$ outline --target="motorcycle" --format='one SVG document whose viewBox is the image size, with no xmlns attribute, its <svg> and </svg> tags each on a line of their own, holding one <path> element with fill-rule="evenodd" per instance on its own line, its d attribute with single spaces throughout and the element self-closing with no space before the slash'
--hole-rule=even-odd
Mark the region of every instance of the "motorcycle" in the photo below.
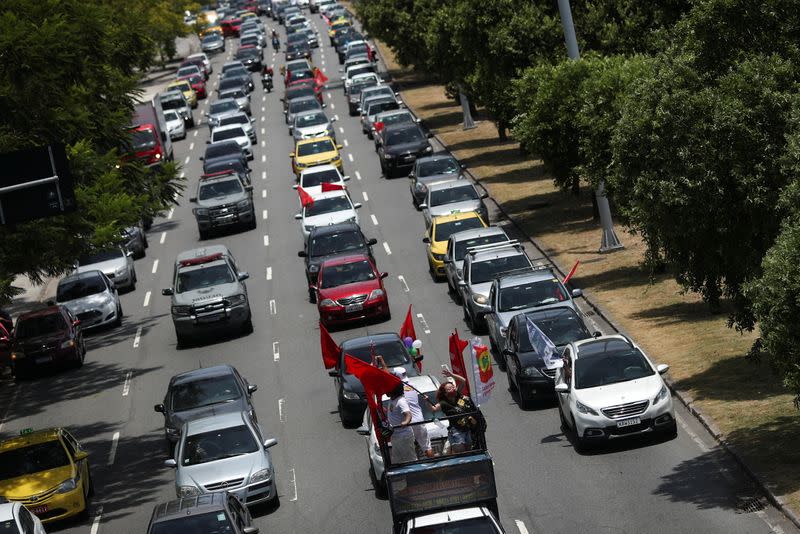
<svg viewBox="0 0 800 534">
<path fill-rule="evenodd" d="M 278 39 L 274 39 L 273 38 L 272 43 L 275 53 L 279 52 L 280 46 L 280 42 Z"/>
<path fill-rule="evenodd" d="M 267 92 L 271 92 L 273 88 L 273 76 L 268 72 L 262 73 L 262 86 Z"/>
</svg>

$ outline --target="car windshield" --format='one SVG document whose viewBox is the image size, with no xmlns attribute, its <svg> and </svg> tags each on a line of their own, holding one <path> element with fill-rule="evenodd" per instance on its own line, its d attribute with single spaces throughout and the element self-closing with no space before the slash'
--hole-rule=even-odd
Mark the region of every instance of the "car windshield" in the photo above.
<svg viewBox="0 0 800 534">
<path fill-rule="evenodd" d="M 241 127 L 237 127 L 235 128 L 227 128 L 223 130 L 214 132 L 212 142 L 216 142 L 243 137 L 246 135 Z"/>
<path fill-rule="evenodd" d="M 180 118 L 176 111 L 165 111 L 164 116 L 166 121 L 168 122 L 180 120 Z"/>
<path fill-rule="evenodd" d="M 366 259 L 360 261 L 324 267 L 322 274 L 322 287 L 323 289 L 350 284 L 375 280 L 376 276 L 372 267 Z"/>
<path fill-rule="evenodd" d="M 171 409 L 176 412 L 194 409 L 221 403 L 231 402 L 242 397 L 241 393 L 232 374 L 227 374 L 183 383 L 176 385 L 171 389 Z"/>
<path fill-rule="evenodd" d="M 569 295 L 567 291 L 564 287 L 557 279 L 553 279 L 537 281 L 516 286 L 511 286 L 501 289 L 499 295 L 499 311 L 503 312 L 545 305 L 569 300 Z"/>
<path fill-rule="evenodd" d="M 232 161 L 222 161 L 205 165 L 205 171 L 208 175 L 213 173 L 231 170 L 246 178 L 247 170 L 241 162 L 237 160 Z"/>
<path fill-rule="evenodd" d="M 123 251 L 117 248 L 98 252 L 89 255 L 81 256 L 78 261 L 81 266 L 89 265 L 103 262 L 123 257 L 124 255 Z"/>
<path fill-rule="evenodd" d="M 183 81 L 185 82 L 178 83 L 173 85 L 172 88 L 176 88 L 183 92 L 187 92 L 192 90 L 191 86 L 189 82 Z M 197 67 L 193 67 L 191 68 L 195 68 Z"/>
<path fill-rule="evenodd" d="M 481 220 L 477 217 L 471 217 L 469 218 L 453 221 L 438 223 L 436 225 L 434 233 L 434 241 L 446 241 L 454 233 L 465 230 L 485 227 Z"/>
<path fill-rule="evenodd" d="M 390 87 L 384 86 L 379 86 L 381 87 L 372 88 L 368 91 L 363 92 L 361 95 L 364 103 L 368 99 L 373 98 L 381 96 L 394 96 L 394 92 Z"/>
<path fill-rule="evenodd" d="M 348 70 L 346 78 L 351 79 L 358 74 L 362 74 L 370 72 L 374 72 L 374 67 L 370 65 L 366 64 L 363 66 L 359 65 L 355 67 Z"/>
<path fill-rule="evenodd" d="M 187 436 L 182 452 L 181 465 L 186 466 L 195 465 L 256 452 L 260 449 L 259 445 L 248 427 L 244 425 L 232 427 Z"/>
<path fill-rule="evenodd" d="M 210 35 L 203 38 L 202 43 L 203 44 L 214 44 L 222 40 L 222 37 L 219 36 L 215 34 L 214 35 Z"/>
<path fill-rule="evenodd" d="M 574 311 L 570 309 L 561 309 L 559 310 L 549 311 L 541 316 L 537 317 L 538 312 L 533 314 L 527 314 L 543 333 L 557 346 L 562 346 L 571 342 L 592 337 L 586 329 L 582 321 Z M 534 350 L 527 334 L 527 328 L 523 326 L 523 330 L 526 332 L 519 336 L 519 350 L 525 352 L 529 352 Z"/>
<path fill-rule="evenodd" d="M 388 145 L 396 145 L 417 142 L 419 142 L 423 140 L 422 132 L 417 128 L 405 128 L 395 131 L 387 132 L 386 143 Z"/>
<path fill-rule="evenodd" d="M 332 183 L 341 181 L 341 178 L 337 170 L 333 169 L 328 169 L 321 171 L 304 174 L 302 180 L 302 187 L 306 188 L 310 187 L 319 186 L 323 183 Z"/>
<path fill-rule="evenodd" d="M 58 285 L 56 298 L 57 302 L 65 302 L 104 292 L 106 290 L 106 286 L 100 275 L 62 280 Z"/>
<path fill-rule="evenodd" d="M 640 351 L 620 341 L 616 343 L 609 343 L 605 350 L 595 351 L 585 355 L 581 351 L 575 362 L 575 389 L 584 389 L 633 380 L 653 375 L 655 372 Z"/>
<path fill-rule="evenodd" d="M 530 268 L 530 262 L 524 254 L 513 255 L 476 262 L 471 264 L 470 275 L 470 283 L 477 284 L 489 282 L 495 278 L 500 274 L 519 269 Z"/>
<path fill-rule="evenodd" d="M 422 177 L 435 175 L 456 173 L 460 171 L 460 166 L 454 158 L 446 157 L 448 158 L 434 159 L 436 160 L 418 162 L 417 167 L 417 176 Z"/>
<path fill-rule="evenodd" d="M 219 87 L 219 92 L 222 93 L 230 89 L 240 89 L 242 85 L 242 80 L 237 77 L 230 77 L 220 82 Z"/>
<path fill-rule="evenodd" d="M 152 534 L 194 534 L 198 533 L 211 534 L 235 534 L 237 531 L 233 526 L 230 519 L 223 510 L 219 510 L 200 514 L 182 515 L 178 518 L 165 521 L 159 521 L 152 525 L 149 532 Z"/>
<path fill-rule="evenodd" d="M 344 196 L 339 196 L 319 199 L 315 199 L 314 203 L 305 208 L 305 216 L 310 217 L 338 211 L 351 210 L 352 206 L 348 198 Z"/>
<path fill-rule="evenodd" d="M 325 114 L 320 112 L 321 113 L 317 113 L 307 114 L 301 115 L 295 118 L 295 127 L 300 128 L 324 124 L 328 122 L 328 120 Z"/>
<path fill-rule="evenodd" d="M 155 147 L 157 143 L 156 136 L 152 129 L 142 129 L 140 130 L 136 130 L 132 133 L 131 146 L 133 150 L 142 150 L 151 149 Z"/>
<path fill-rule="evenodd" d="M 308 50 L 309 48 L 308 44 L 305 39 L 301 41 L 289 44 L 287 47 L 287 52 L 291 53 L 298 52 L 302 52 Z"/>
<path fill-rule="evenodd" d="M 196 73 L 199 71 L 198 67 L 193 65 L 194 66 L 189 66 L 181 68 L 177 71 L 177 77 L 187 76 L 191 74 Z"/>
<path fill-rule="evenodd" d="M 228 111 L 238 111 L 238 104 L 234 101 L 221 101 L 215 102 L 210 105 L 209 113 L 212 115 Z"/>
<path fill-rule="evenodd" d="M 377 102 L 373 103 L 368 106 L 367 114 L 370 116 L 378 115 L 376 114 L 386 111 L 399 109 L 399 103 L 395 101 L 388 101 L 384 102 Z"/>
<path fill-rule="evenodd" d="M 260 53 L 257 48 L 244 48 L 237 51 L 236 56 L 238 58 L 244 58 L 251 57 L 260 56 Z"/>
<path fill-rule="evenodd" d="M 242 186 L 238 179 L 232 179 L 234 180 L 215 181 L 201 185 L 198 195 L 198 200 L 205 200 L 242 193 Z"/>
<path fill-rule="evenodd" d="M 36 337 L 61 332 L 67 329 L 67 325 L 61 313 L 48 313 L 50 314 L 25 318 L 17 321 L 15 332 L 15 338 L 25 338 Z"/>
<path fill-rule="evenodd" d="M 221 118 L 219 124 L 220 126 L 224 126 L 234 124 L 249 124 L 250 120 L 246 114 L 242 113 L 243 114 L 239 114 L 227 117 Z"/>
<path fill-rule="evenodd" d="M 59 440 L 52 440 L 0 452 L 0 480 L 6 480 L 53 469 L 71 464 L 64 447 Z"/>
<path fill-rule="evenodd" d="M 490 519 L 489 520 L 486 516 L 455 521 L 449 521 L 445 524 L 433 525 L 421 527 L 415 527 L 410 530 L 409 534 L 451 534 L 455 533 L 462 534 L 487 534 L 499 532 Z"/>
<path fill-rule="evenodd" d="M 298 148 L 297 155 L 301 157 L 306 156 L 328 152 L 334 151 L 336 148 L 330 139 L 323 139 L 304 143 L 299 145 Z"/>
<path fill-rule="evenodd" d="M 293 114 L 301 112 L 306 111 L 312 110 L 320 108 L 319 102 L 314 98 L 304 98 L 296 100 L 290 102 L 289 107 L 289 112 Z"/>
<path fill-rule="evenodd" d="M 381 355 L 388 367 L 401 366 L 410 362 L 406 349 L 400 340 L 392 341 L 378 343 L 372 346 L 352 347 L 347 348 L 347 354 L 357 358 L 365 362 L 371 362 L 373 355 Z"/>
<path fill-rule="evenodd" d="M 315 96 L 314 89 L 306 85 L 305 87 L 301 86 L 302 87 L 292 88 L 287 90 L 286 101 L 289 102 L 298 98 L 308 96 Z"/>
<path fill-rule="evenodd" d="M 508 239 L 505 234 L 495 234 L 491 235 L 456 241 L 453 257 L 456 260 L 463 260 L 468 248 L 484 245 L 502 242 Z"/>
<path fill-rule="evenodd" d="M 347 251 L 363 249 L 366 245 L 363 236 L 358 231 L 346 231 L 348 232 L 335 233 L 317 236 L 310 240 L 309 248 L 311 257 L 317 257 L 326 256 Z"/>
<path fill-rule="evenodd" d="M 313 78 L 313 74 L 310 70 L 306 69 L 299 70 L 294 70 L 290 71 L 289 76 L 289 82 L 305 79 Z"/>
<path fill-rule="evenodd" d="M 414 122 L 414 117 L 408 112 L 403 112 L 401 113 L 392 113 L 382 117 L 376 117 L 376 120 L 381 122 L 385 125 L 408 123 Z"/>
<path fill-rule="evenodd" d="M 160 100 L 162 109 L 166 110 L 170 110 L 179 109 L 185 106 L 185 102 L 181 97 L 176 98 L 172 97 L 162 97 Z"/>
<path fill-rule="evenodd" d="M 223 284 L 233 283 L 235 280 L 234 276 L 229 267 L 225 262 L 219 264 L 206 266 L 189 270 L 184 270 L 179 272 L 176 287 L 176 292 L 180 293 Z"/>
<path fill-rule="evenodd" d="M 469 184 L 464 186 L 444 188 L 444 189 L 432 190 L 430 194 L 430 206 L 434 206 L 479 199 L 478 195 L 474 188 Z"/>
<path fill-rule="evenodd" d="M 354 56 L 359 54 L 359 53 L 363 54 L 368 52 L 368 48 L 365 44 L 361 43 L 359 44 L 351 45 L 347 50 L 348 56 Z"/>
</svg>

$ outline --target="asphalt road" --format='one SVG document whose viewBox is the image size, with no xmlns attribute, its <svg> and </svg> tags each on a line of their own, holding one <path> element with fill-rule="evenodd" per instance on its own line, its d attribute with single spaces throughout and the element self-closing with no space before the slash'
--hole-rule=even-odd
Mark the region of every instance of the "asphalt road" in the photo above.
<svg viewBox="0 0 800 534">
<path fill-rule="evenodd" d="M 159 290 L 170 285 L 175 254 L 201 244 L 187 199 L 195 189 L 209 128 L 204 121 L 174 146 L 189 183 L 179 205 L 151 228 L 147 257 L 137 261 L 138 289 L 121 297 L 126 315 L 122 328 L 89 334 L 86 365 L 80 370 L 54 373 L 15 385 L 11 380 L 0 384 L 0 434 L 11 435 L 26 427 L 67 426 L 88 447 L 96 492 L 90 522 L 50 526 L 49 531 L 123 533 L 144 532 L 154 504 L 174 498 L 173 471 L 162 466 L 166 455 L 161 415 L 153 411 L 173 374 L 202 366 L 231 362 L 259 389 L 253 398 L 262 427 L 280 442 L 272 451 L 281 502 L 277 509 L 255 511 L 261 532 L 390 532 L 391 518 L 387 501 L 377 499 L 371 487 L 364 438 L 340 425 L 332 380 L 321 364 L 316 307 L 308 302 L 301 259 L 296 254 L 302 247 L 301 232 L 293 216 L 299 207 L 288 156 L 293 148 L 282 114 L 281 87 L 265 95 L 258 86 L 251 100 L 260 142 L 252 165 L 259 222 L 257 229 L 208 240 L 226 244 L 251 276 L 248 285 L 255 326 L 255 333 L 177 351 L 167 298 Z M 774 508 L 742 514 L 743 503 L 759 494 L 686 411 L 678 407 L 679 437 L 669 442 L 633 441 L 587 455 L 578 455 L 560 429 L 555 404 L 523 412 L 506 388 L 506 375 L 496 371 L 497 386 L 485 412 L 488 423 L 487 443 L 495 462 L 501 520 L 508 532 L 572 533 L 577 532 L 699 532 L 742 533 L 797 532 Z M 330 78 L 326 96 L 328 116 L 338 115 L 337 140 L 345 145 L 345 168 L 352 197 L 365 205 L 359 212 L 363 233 L 380 241 L 374 252 L 380 269 L 391 273 L 386 282 L 393 315 L 392 321 L 336 332 L 337 341 L 371 332 L 398 331 L 409 304 L 413 303 L 417 331 L 424 343 L 425 369 L 436 370 L 447 361 L 447 335 L 454 327 L 466 332 L 460 308 L 449 299 L 445 284 L 434 284 L 428 273 L 423 243 L 424 219 L 411 206 L 406 179 L 384 180 L 372 144 L 362 134 L 357 120 L 349 117 L 338 79 L 338 61 L 322 32 L 323 49 L 315 51 L 315 61 Z M 220 65 L 234 49 L 231 42 L 226 54 L 215 57 L 211 84 L 217 80 Z M 194 112 L 199 120 L 208 100 Z"/>
</svg>

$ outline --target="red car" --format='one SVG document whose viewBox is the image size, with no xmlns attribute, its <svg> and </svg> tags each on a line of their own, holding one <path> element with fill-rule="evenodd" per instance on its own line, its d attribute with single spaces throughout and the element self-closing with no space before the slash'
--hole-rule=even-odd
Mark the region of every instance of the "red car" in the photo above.
<svg viewBox="0 0 800 534">
<path fill-rule="evenodd" d="M 380 273 L 368 255 L 360 254 L 329 259 L 321 265 L 315 288 L 317 296 L 317 304 L 321 322 L 326 326 L 342 324 L 363 319 L 376 318 L 387 320 L 392 317 L 383 280 L 389 273 Z"/>
<path fill-rule="evenodd" d="M 181 80 L 185 80 L 189 82 L 192 88 L 195 92 L 198 99 L 205 99 L 207 96 L 206 85 L 205 81 L 201 76 L 197 75 L 192 75 L 183 77 L 177 79 Z"/>
<path fill-rule="evenodd" d="M 13 336 L 11 354 L 12 366 L 17 377 L 28 375 L 40 368 L 62 365 L 81 367 L 85 359 L 86 349 L 79 320 L 64 306 L 51 306 L 40 310 L 23 314 L 17 320 Z"/>
<path fill-rule="evenodd" d="M 222 28 L 224 37 L 238 37 L 240 32 L 240 28 L 243 21 L 239 18 L 234 18 L 221 21 L 219 25 Z"/>
</svg>

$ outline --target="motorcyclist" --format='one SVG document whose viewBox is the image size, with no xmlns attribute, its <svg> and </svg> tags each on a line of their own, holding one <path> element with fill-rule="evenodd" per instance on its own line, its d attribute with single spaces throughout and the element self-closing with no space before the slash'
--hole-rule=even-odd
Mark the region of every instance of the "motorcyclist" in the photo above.
<svg viewBox="0 0 800 534">
<path fill-rule="evenodd" d="M 272 41 L 272 45 L 276 53 L 277 52 L 278 52 L 280 47 L 280 43 L 279 39 L 277 35 L 273 33 Z"/>
<path fill-rule="evenodd" d="M 274 72 L 272 67 L 268 66 L 264 66 L 262 73 L 262 87 L 271 93 L 273 86 L 273 80 Z"/>
</svg>

